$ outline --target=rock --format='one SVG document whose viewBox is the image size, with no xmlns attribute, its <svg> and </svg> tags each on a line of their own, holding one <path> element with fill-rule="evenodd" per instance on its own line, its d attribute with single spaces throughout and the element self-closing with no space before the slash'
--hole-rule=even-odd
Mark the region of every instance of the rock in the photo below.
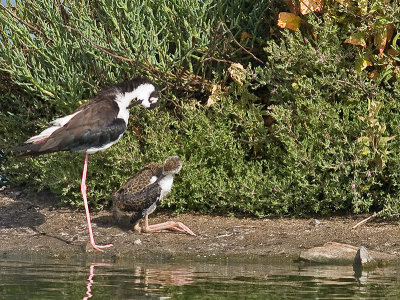
<svg viewBox="0 0 400 300">
<path fill-rule="evenodd" d="M 361 246 L 358 250 L 354 259 L 353 266 L 354 275 L 360 282 L 364 276 L 365 279 L 366 275 L 365 276 L 364 271 L 366 271 L 374 269 L 378 265 L 377 263 L 372 256 L 368 253 L 367 249 L 363 246 Z"/>
<path fill-rule="evenodd" d="M 22 192 L 23 191 L 16 191 L 15 193 L 14 191 L 14 196 L 17 197 L 21 196 Z"/>
<path fill-rule="evenodd" d="M 310 221 L 309 224 L 313 226 L 324 225 L 324 223 L 316 219 L 314 219 Z"/>
<path fill-rule="evenodd" d="M 135 245 L 141 245 L 142 243 L 143 242 L 139 239 L 136 239 L 134 242 Z"/>
<path fill-rule="evenodd" d="M 354 246 L 346 244 L 333 242 L 326 242 L 323 246 L 317 247 L 312 248 L 301 252 L 299 258 L 304 261 L 311 262 L 326 264 L 344 264 L 349 265 L 353 264 L 356 254 L 359 249 Z M 381 261 L 395 260 L 396 258 L 392 255 L 386 253 L 375 251 L 370 251 L 372 256 Z M 364 254 L 361 256 L 365 258 Z M 365 252 L 362 250 L 363 254 Z"/>
<path fill-rule="evenodd" d="M 373 267 L 377 265 L 377 263 L 373 257 L 368 253 L 367 249 L 363 246 L 361 246 L 358 250 L 355 256 L 353 264 L 356 267 Z"/>
<path fill-rule="evenodd" d="M 350 245 L 333 242 L 326 242 L 323 246 L 319 247 L 315 247 L 301 252 L 300 255 L 300 259 L 305 261 L 321 263 L 330 264 L 347 264 L 353 261 L 355 255 L 357 251 L 356 247 Z"/>
</svg>

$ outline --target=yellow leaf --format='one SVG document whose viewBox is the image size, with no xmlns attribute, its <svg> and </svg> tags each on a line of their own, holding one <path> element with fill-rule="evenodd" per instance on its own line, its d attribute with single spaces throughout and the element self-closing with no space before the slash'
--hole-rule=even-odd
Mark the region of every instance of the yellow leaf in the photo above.
<svg viewBox="0 0 400 300">
<path fill-rule="evenodd" d="M 77 102 L 79 104 L 77 105 L 82 105 L 84 103 L 88 102 L 88 99 L 84 99 L 82 100 L 81 100 Z"/>
<path fill-rule="evenodd" d="M 356 34 L 352 34 L 350 37 L 345 40 L 345 43 L 354 44 L 352 45 L 357 45 L 361 46 L 365 48 L 366 47 L 365 34 L 363 33 L 354 33 Z"/>
<path fill-rule="evenodd" d="M 245 31 L 244 30 L 241 34 L 241 40 L 242 42 L 248 39 L 252 38 L 252 35 L 249 33 Z"/>
<path fill-rule="evenodd" d="M 324 3 L 324 0 L 300 0 L 300 11 L 303 15 L 312 12 L 322 12 Z"/>
<path fill-rule="evenodd" d="M 282 12 L 280 12 L 278 18 L 278 23 L 277 25 L 282 28 L 286 28 L 290 29 L 294 31 L 297 31 L 300 26 L 301 18 L 292 13 Z"/>
<path fill-rule="evenodd" d="M 380 57 L 382 55 L 387 44 L 391 39 L 393 35 L 394 31 L 394 25 L 392 24 L 387 24 L 382 30 L 382 28 L 375 34 L 374 39 L 374 45 L 378 47 L 379 49 L 379 53 Z"/>
<path fill-rule="evenodd" d="M 385 29 L 380 32 L 377 32 L 374 36 L 374 45 L 378 47 L 379 49 L 379 55 L 383 55 L 382 54 L 385 48 L 387 40 L 387 33 L 386 29 Z"/>
<path fill-rule="evenodd" d="M 355 67 L 358 72 L 360 72 L 366 68 L 370 66 L 373 66 L 373 61 L 374 61 L 372 56 L 367 54 L 358 54 L 355 60 Z"/>
<path fill-rule="evenodd" d="M 376 70 L 374 70 L 368 74 L 368 78 L 374 80 L 378 78 L 379 76 L 379 72 Z"/>
<path fill-rule="evenodd" d="M 363 60 L 361 65 L 360 66 L 361 68 L 359 69 L 364 70 L 366 67 L 371 66 L 372 66 L 372 63 L 371 62 L 367 60 Z"/>
<path fill-rule="evenodd" d="M 209 97 L 207 101 L 206 106 L 209 107 L 219 101 L 222 94 L 222 90 L 221 85 L 212 85 L 211 91 L 211 95 Z"/>
<path fill-rule="evenodd" d="M 245 80 L 247 71 L 244 68 L 240 63 L 234 63 L 228 68 L 228 72 L 233 80 L 237 83 L 241 85 L 243 85 L 243 83 Z"/>
<path fill-rule="evenodd" d="M 395 50 L 392 48 L 391 48 L 387 50 L 387 54 L 393 57 L 395 57 L 399 55 L 399 52 Z"/>
</svg>

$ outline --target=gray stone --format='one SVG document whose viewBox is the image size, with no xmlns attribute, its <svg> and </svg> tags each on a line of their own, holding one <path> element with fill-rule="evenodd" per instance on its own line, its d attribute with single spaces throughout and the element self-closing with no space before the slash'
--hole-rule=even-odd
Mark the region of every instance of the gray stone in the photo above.
<svg viewBox="0 0 400 300">
<path fill-rule="evenodd" d="M 364 246 L 361 246 L 358 250 L 355 256 L 354 261 L 353 263 L 355 267 L 373 267 L 377 265 L 377 263 L 373 257 L 372 257 Z"/>
<path fill-rule="evenodd" d="M 312 262 L 328 264 L 348 264 L 352 262 L 357 251 L 356 247 L 350 245 L 333 242 L 328 242 L 323 245 L 324 246 L 316 247 L 300 252 L 300 259 L 305 261 Z"/>
<path fill-rule="evenodd" d="M 316 226 L 322 225 L 326 224 L 316 219 L 314 219 L 310 221 L 309 224 L 313 226 Z"/>
<path fill-rule="evenodd" d="M 299 258 L 304 261 L 325 264 L 345 265 L 350 265 L 354 263 L 355 258 L 359 248 L 351 245 L 341 243 L 333 242 L 326 242 L 323 246 L 311 248 L 301 252 Z M 386 253 L 374 251 L 370 251 L 369 260 L 370 262 L 372 258 L 371 255 L 375 258 L 374 263 L 375 265 L 375 260 L 381 261 L 394 260 L 395 258 L 394 256 Z M 365 260 L 367 256 L 365 254 L 364 250 L 361 250 L 362 253 L 360 257 Z M 364 246 L 363 248 L 366 250 Z"/>
</svg>

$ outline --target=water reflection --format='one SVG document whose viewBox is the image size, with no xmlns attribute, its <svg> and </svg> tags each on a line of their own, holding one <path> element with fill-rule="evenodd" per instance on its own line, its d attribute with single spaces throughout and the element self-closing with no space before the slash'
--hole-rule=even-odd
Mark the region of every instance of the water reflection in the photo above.
<svg viewBox="0 0 400 300">
<path fill-rule="evenodd" d="M 179 286 L 188 285 L 194 283 L 194 268 L 191 267 L 187 268 L 177 267 L 179 268 L 170 268 L 164 269 L 141 266 L 137 266 L 133 268 L 133 274 L 132 278 L 133 286 L 139 287 L 144 291 L 153 291 L 159 289 L 156 287 L 169 286 Z M 82 300 L 86 300 L 93 297 L 92 289 L 97 281 L 94 280 L 95 272 L 95 268 L 99 269 L 99 267 L 117 268 L 113 263 L 94 262 L 89 267 L 89 274 L 86 285 L 86 295 Z M 107 272 L 103 272 L 101 276 L 107 275 Z"/>
<path fill-rule="evenodd" d="M 86 290 L 86 297 L 83 298 L 83 300 L 86 300 L 92 297 L 91 288 L 94 283 L 93 279 L 95 270 L 95 267 L 110 267 L 113 265 L 109 263 L 92 263 L 89 268 L 89 276 L 87 281 Z"/>
<path fill-rule="evenodd" d="M 134 274 L 136 278 L 134 282 L 137 284 L 143 284 L 147 289 L 150 285 L 175 286 L 179 286 L 191 284 L 194 282 L 194 268 L 186 268 L 164 269 L 147 268 L 140 265 L 140 267 L 135 267 Z"/>
<path fill-rule="evenodd" d="M 0 299 L 150 299 L 170 298 L 189 299 L 242 299 L 246 298 L 259 299 L 273 298 L 282 299 L 318 298 L 323 299 L 354 298 L 373 299 L 387 294 L 396 297 L 400 294 L 399 273 L 400 266 L 392 266 L 361 272 L 356 277 L 352 266 L 325 266 L 305 265 L 286 261 L 282 262 L 265 260 L 251 261 L 241 261 L 225 259 L 211 261 L 158 259 L 142 260 L 130 258 L 115 261 L 87 262 L 88 257 L 72 259 L 26 258 L 10 259 L 4 256 L 0 260 Z"/>
</svg>

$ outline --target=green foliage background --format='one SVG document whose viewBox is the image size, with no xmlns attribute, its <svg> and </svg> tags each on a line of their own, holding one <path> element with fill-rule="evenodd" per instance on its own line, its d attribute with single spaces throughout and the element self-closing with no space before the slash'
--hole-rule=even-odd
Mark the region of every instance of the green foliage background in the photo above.
<svg viewBox="0 0 400 300">
<path fill-rule="evenodd" d="M 274 0 L 140 1 L 71 1 L 18 1 L 15 9 L 5 6 L 0 7 L 0 146 L 6 151 L 0 158 L 1 175 L 10 182 L 52 191 L 68 204 L 81 206 L 79 186 L 83 154 L 60 153 L 27 159 L 17 159 L 10 149 L 46 127 L 49 121 L 70 112 L 105 86 L 138 75 L 149 76 L 162 86 L 163 105 L 152 112 L 133 108 L 128 130 L 121 141 L 106 151 L 89 157 L 88 190 L 91 205 L 100 208 L 108 204 L 112 193 L 130 176 L 150 161 L 163 161 L 168 155 L 180 155 L 185 165 L 176 178 L 175 189 L 162 205 L 178 212 L 187 211 L 257 216 L 295 216 L 326 215 L 338 212 L 382 212 L 395 217 L 400 211 L 399 200 L 400 162 L 398 81 L 396 77 L 397 57 L 379 54 L 379 47 L 373 41 L 377 31 L 388 24 L 394 24 L 394 37 L 386 47 L 397 50 L 397 31 L 400 14 L 396 0 L 376 9 L 375 0 L 367 7 L 362 6 L 365 1 L 352 1 L 352 6 L 342 5 L 340 1 L 327 2 L 324 14 L 302 16 L 303 26 L 296 33 L 276 27 L 279 12 L 288 10 L 283 1 Z M 364 37 L 366 47 L 343 43 L 347 38 L 355 33 Z M 241 63 L 245 69 L 234 71 L 238 77 L 232 76 L 233 63 Z M 360 68 L 360 62 L 367 60 L 374 62 L 366 68 Z M 367 75 L 374 70 L 379 74 L 373 80 Z M 215 103 L 209 104 L 210 95 Z"/>
</svg>

